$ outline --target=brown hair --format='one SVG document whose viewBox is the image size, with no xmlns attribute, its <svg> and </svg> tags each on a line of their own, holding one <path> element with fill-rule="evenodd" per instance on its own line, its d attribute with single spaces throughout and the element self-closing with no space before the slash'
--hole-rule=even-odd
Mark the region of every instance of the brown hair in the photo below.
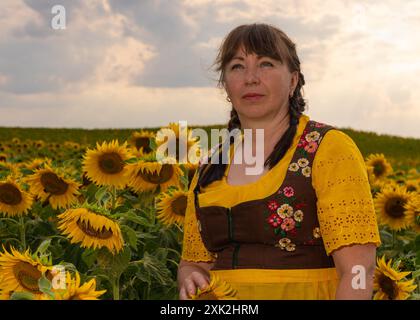
<svg viewBox="0 0 420 320">
<path fill-rule="evenodd" d="M 290 125 L 288 129 L 276 144 L 273 151 L 263 164 L 270 168 L 274 167 L 283 157 L 291 145 L 296 131 L 300 116 L 305 109 L 306 104 L 303 98 L 302 92 L 302 88 L 305 83 L 304 77 L 300 69 L 300 61 L 296 52 L 296 46 L 284 32 L 271 25 L 261 23 L 255 24 L 241 25 L 232 30 L 226 37 L 221 45 L 215 62 L 216 70 L 220 75 L 217 86 L 224 89 L 224 73 L 226 65 L 230 62 L 240 47 L 243 46 L 246 54 L 253 53 L 257 55 L 266 56 L 274 59 L 286 64 L 290 72 L 298 71 L 298 82 L 293 94 L 289 99 L 289 103 Z M 227 165 L 220 162 L 212 165 L 209 160 L 207 165 L 201 168 L 197 186 L 204 187 L 215 180 L 220 180 L 223 176 Z M 231 117 L 228 123 L 228 130 L 230 131 L 236 128 L 241 128 L 240 120 L 236 111 L 232 105 Z"/>
</svg>

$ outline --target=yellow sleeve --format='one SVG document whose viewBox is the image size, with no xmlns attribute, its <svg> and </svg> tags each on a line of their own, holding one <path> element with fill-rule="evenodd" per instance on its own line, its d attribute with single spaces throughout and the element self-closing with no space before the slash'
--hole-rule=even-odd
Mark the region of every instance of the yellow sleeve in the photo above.
<svg viewBox="0 0 420 320">
<path fill-rule="evenodd" d="M 313 169 L 312 183 L 317 195 L 317 212 L 321 233 L 326 251 L 329 256 L 335 250 L 346 245 L 374 243 L 377 247 L 381 244 L 374 205 L 364 159 L 356 144 L 348 135 L 341 131 L 333 129 L 325 134 L 320 144 L 313 163 Z"/>
<path fill-rule="evenodd" d="M 188 196 L 186 212 L 184 222 L 184 227 L 183 242 L 181 258 L 184 260 L 196 262 L 212 262 L 215 260 L 215 256 L 207 250 L 202 241 L 200 233 L 198 227 L 194 203 L 194 195 L 193 191 L 197 183 L 198 177 L 197 171 L 191 182 Z"/>
</svg>

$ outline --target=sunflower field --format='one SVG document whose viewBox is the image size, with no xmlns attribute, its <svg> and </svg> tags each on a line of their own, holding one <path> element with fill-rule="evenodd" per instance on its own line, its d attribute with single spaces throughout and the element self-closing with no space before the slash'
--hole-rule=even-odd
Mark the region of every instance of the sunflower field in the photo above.
<svg viewBox="0 0 420 320">
<path fill-rule="evenodd" d="M 42 300 L 83 299 L 157 299 L 178 299 L 176 276 L 182 248 L 183 224 L 190 182 L 197 169 L 197 165 L 189 164 L 160 163 L 156 159 L 156 148 L 165 142 L 157 138 L 155 130 L 132 130 L 123 138 L 95 139 L 94 144 L 88 139 L 67 140 L 53 131 L 46 139 L 40 139 L 31 133 L 28 138 L 17 134 L 0 141 L 0 299 L 38 299 Z M 420 161 L 388 158 L 372 147 L 368 152 L 361 148 L 365 158 L 381 235 L 382 244 L 377 250 L 377 263 L 374 286 L 374 299 L 420 299 Z M 222 290 L 226 297 L 235 299 L 235 292 L 229 285 L 212 276 L 209 288 L 198 291 L 194 298 L 202 298 Z M 187 149 L 197 147 L 197 141 L 188 133 Z M 170 123 L 167 128 L 176 132 L 179 139 L 179 126 Z"/>
</svg>

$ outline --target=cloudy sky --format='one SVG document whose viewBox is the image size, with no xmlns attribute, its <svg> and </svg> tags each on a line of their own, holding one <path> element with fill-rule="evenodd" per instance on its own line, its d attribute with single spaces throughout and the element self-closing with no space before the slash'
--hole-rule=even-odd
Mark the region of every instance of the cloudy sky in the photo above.
<svg viewBox="0 0 420 320">
<path fill-rule="evenodd" d="M 359 1 L 350 0 L 153 0 L 2 0 L 0 12 L 0 126 L 44 127 L 129 128 L 159 126 L 185 119 L 191 126 L 227 122 L 230 108 L 223 92 L 216 88 L 217 75 L 210 70 L 221 41 L 232 28 L 245 23 L 264 22 L 272 24 L 286 32 L 296 44 L 306 81 L 305 96 L 308 101 L 307 113 L 312 119 L 338 126 L 408 137 L 420 137 L 420 0 Z M 62 5 L 66 10 L 66 30 L 54 30 L 51 25 L 54 14 L 50 11 L 54 5 Z"/>
</svg>

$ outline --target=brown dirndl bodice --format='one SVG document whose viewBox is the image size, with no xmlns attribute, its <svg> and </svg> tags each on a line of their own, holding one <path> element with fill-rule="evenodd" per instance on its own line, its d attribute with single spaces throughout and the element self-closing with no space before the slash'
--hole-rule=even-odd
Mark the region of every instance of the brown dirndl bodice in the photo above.
<svg viewBox="0 0 420 320">
<path fill-rule="evenodd" d="M 243 202 L 229 208 L 218 206 L 212 206 L 200 207 L 198 201 L 199 185 L 194 189 L 197 220 L 202 240 L 208 251 L 216 255 L 216 259 L 213 270 L 249 268 L 276 269 L 310 269 L 335 267 L 332 257 L 327 256 L 320 233 L 319 224 L 317 216 L 317 197 L 312 185 L 312 165 L 319 145 L 324 135 L 330 130 L 336 128 L 309 119 L 288 168 L 284 181 L 276 192 L 265 198 Z"/>
</svg>

